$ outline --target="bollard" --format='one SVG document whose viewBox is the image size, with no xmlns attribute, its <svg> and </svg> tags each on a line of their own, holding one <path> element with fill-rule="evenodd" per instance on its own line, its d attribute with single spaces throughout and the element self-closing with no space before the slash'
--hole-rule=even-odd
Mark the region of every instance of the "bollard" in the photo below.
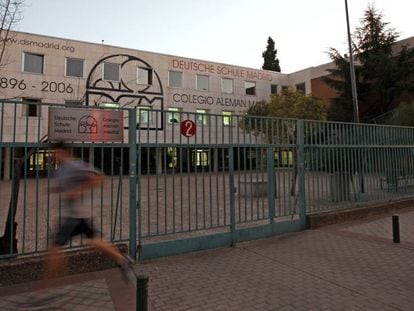
<svg viewBox="0 0 414 311">
<path fill-rule="evenodd" d="M 149 277 L 145 275 L 138 275 L 136 278 L 136 311 L 147 311 L 148 309 L 148 283 Z"/>
<path fill-rule="evenodd" d="M 400 235 L 399 220 L 399 216 L 397 215 L 393 215 L 392 218 L 393 237 L 393 242 L 396 243 L 400 243 Z"/>
</svg>

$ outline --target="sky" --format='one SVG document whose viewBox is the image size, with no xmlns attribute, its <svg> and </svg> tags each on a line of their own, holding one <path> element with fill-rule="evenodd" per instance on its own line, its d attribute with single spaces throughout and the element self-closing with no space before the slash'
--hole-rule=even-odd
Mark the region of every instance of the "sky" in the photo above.
<svg viewBox="0 0 414 311">
<path fill-rule="evenodd" d="M 26 0 L 24 11 L 24 18 L 20 23 L 18 30 L 25 32 L 97 43 L 103 42 L 110 45 L 228 64 L 259 69 L 263 64 L 262 53 L 265 49 L 269 35 L 273 38 L 283 74 L 288 73 L 329 62 L 327 52 L 331 46 L 343 53 L 347 53 L 347 40 L 345 6 L 345 0 L 145 0 Z M 413 20 L 414 0 L 348 0 L 351 32 L 356 28 L 369 4 L 373 4 L 384 16 L 384 20 L 399 33 L 401 39 L 414 36 L 414 25 Z"/>
</svg>

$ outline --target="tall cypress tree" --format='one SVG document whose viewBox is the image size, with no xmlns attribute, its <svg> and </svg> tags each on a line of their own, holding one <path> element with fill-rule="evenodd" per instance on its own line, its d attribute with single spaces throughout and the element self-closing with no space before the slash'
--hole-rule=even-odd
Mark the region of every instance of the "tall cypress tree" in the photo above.
<svg viewBox="0 0 414 311">
<path fill-rule="evenodd" d="M 275 43 L 273 39 L 269 36 L 268 40 L 267 41 L 267 45 L 266 49 L 262 54 L 262 55 L 264 59 L 264 63 L 261 69 L 275 71 L 280 72 L 281 70 L 277 56 L 277 51 L 275 48 Z"/>
</svg>

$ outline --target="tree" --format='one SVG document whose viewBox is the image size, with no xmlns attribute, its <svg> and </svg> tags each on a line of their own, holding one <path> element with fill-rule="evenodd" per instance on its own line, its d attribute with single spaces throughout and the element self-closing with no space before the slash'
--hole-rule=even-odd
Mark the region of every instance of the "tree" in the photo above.
<svg viewBox="0 0 414 311">
<path fill-rule="evenodd" d="M 262 54 L 262 56 L 264 59 L 264 63 L 261 69 L 275 71 L 280 72 L 281 70 L 277 56 L 277 51 L 275 48 L 275 43 L 273 39 L 269 36 L 266 49 Z"/>
<path fill-rule="evenodd" d="M 293 120 L 285 118 L 295 118 L 313 120 L 326 120 L 326 109 L 323 101 L 306 95 L 302 92 L 287 90 L 283 90 L 281 94 L 274 95 L 269 102 L 259 102 L 252 106 L 247 110 L 246 115 L 241 122 L 241 127 L 247 131 L 257 136 L 261 135 L 266 142 L 274 144 L 296 144 L 296 129 L 297 123 Z M 287 147 L 287 151 L 292 153 L 292 164 L 294 171 L 291 186 L 291 195 L 295 195 L 295 191 L 297 172 L 297 154 Z M 281 152 L 283 151 L 278 147 L 278 159 L 282 159 Z"/>
<path fill-rule="evenodd" d="M 19 24 L 23 17 L 24 0 L 0 0 L 0 63 L 0 70 L 6 66 L 9 62 L 7 54 L 7 46 L 9 41 L 13 35 L 12 35 L 10 31 L 16 28 L 18 24 Z"/>
<path fill-rule="evenodd" d="M 383 16 L 373 6 L 369 6 L 365 13 L 360 25 L 353 34 L 353 52 L 356 57 L 355 67 L 359 106 L 359 112 L 361 121 L 369 122 L 374 118 L 396 107 L 398 103 L 398 96 L 404 92 L 414 90 L 414 81 L 411 76 L 414 71 L 414 50 L 409 50 L 404 45 L 399 51 L 395 51 L 395 43 L 399 34 L 393 29 L 388 27 L 388 23 L 383 21 Z M 329 55 L 336 67 L 330 70 L 330 76 L 324 78 L 325 82 L 336 90 L 339 95 L 332 100 L 329 119 L 341 121 L 353 121 L 353 116 L 352 96 L 350 84 L 350 74 L 348 57 L 341 55 L 336 49 L 330 48 Z"/>
<path fill-rule="evenodd" d="M 414 126 L 414 101 L 409 103 L 405 102 L 401 103 L 395 111 L 393 115 L 389 121 L 387 123 L 391 125 L 408 126 Z"/>
<path fill-rule="evenodd" d="M 246 130 L 256 135 L 263 134 L 266 141 L 271 142 L 278 138 L 279 142 L 281 138 L 275 136 L 286 135 L 289 131 L 285 125 L 283 131 L 277 131 L 269 125 L 270 119 L 268 117 L 284 119 L 289 118 L 293 118 L 313 120 L 326 120 L 327 114 L 325 106 L 322 100 L 317 99 L 311 96 L 306 95 L 302 92 L 287 90 L 283 90 L 281 94 L 273 95 L 270 101 L 260 101 L 250 107 L 246 112 L 246 114 L 241 123 L 241 126 Z M 275 120 L 278 124 L 282 124 L 280 120 Z"/>
</svg>

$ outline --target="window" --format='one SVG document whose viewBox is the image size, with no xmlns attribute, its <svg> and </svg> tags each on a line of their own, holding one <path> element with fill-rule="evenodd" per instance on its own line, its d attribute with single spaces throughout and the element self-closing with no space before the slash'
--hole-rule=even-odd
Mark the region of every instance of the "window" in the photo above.
<svg viewBox="0 0 414 311">
<path fill-rule="evenodd" d="M 223 126 L 232 126 L 233 120 L 233 112 L 231 111 L 222 111 L 223 122 Z"/>
<path fill-rule="evenodd" d="M 168 82 L 170 87 L 174 87 L 181 88 L 183 87 L 182 82 L 182 72 L 173 71 L 169 71 L 169 80 Z"/>
<path fill-rule="evenodd" d="M 248 95 L 256 95 L 256 83 L 254 82 L 249 81 L 245 81 L 245 94 Z"/>
<path fill-rule="evenodd" d="M 112 81 L 119 81 L 119 64 L 111 63 L 107 63 L 105 62 L 103 66 L 103 80 Z"/>
<path fill-rule="evenodd" d="M 278 92 L 278 85 L 274 84 L 271 84 L 271 95 L 276 95 Z"/>
<path fill-rule="evenodd" d="M 299 93 L 300 92 L 306 93 L 306 87 L 305 83 L 299 83 L 301 84 L 296 84 L 296 89 Z"/>
<path fill-rule="evenodd" d="M 84 60 L 80 59 L 70 58 L 66 58 L 66 76 L 71 77 L 83 77 L 84 67 Z"/>
<path fill-rule="evenodd" d="M 222 92 L 225 93 L 232 94 L 234 91 L 234 83 L 233 79 L 226 78 L 222 78 Z"/>
<path fill-rule="evenodd" d="M 204 91 L 208 91 L 209 89 L 209 76 L 196 74 L 196 89 L 199 90 Z"/>
<path fill-rule="evenodd" d="M 282 92 L 283 90 L 287 90 L 290 88 L 287 86 L 282 86 Z"/>
<path fill-rule="evenodd" d="M 26 98 L 22 100 L 25 104 L 23 106 L 23 110 L 22 112 L 23 116 L 30 117 L 40 117 L 41 113 L 41 105 L 38 103 L 41 103 L 41 100 L 37 99 L 30 99 Z"/>
<path fill-rule="evenodd" d="M 138 115 L 138 123 L 141 124 L 152 124 L 153 122 L 153 115 L 152 117 L 153 112 L 151 111 L 151 107 L 144 106 L 140 106 L 138 109 L 137 113 Z"/>
<path fill-rule="evenodd" d="M 181 108 L 169 107 L 168 109 L 167 116 L 167 120 L 168 124 L 173 124 L 178 123 L 180 122 L 180 118 L 181 114 L 179 113 L 183 110 Z"/>
<path fill-rule="evenodd" d="M 208 117 L 209 110 L 203 109 L 196 109 L 196 122 L 199 124 L 203 125 L 207 125 L 208 123 L 209 115 Z"/>
<path fill-rule="evenodd" d="M 82 105 L 82 101 L 80 100 L 65 100 L 65 105 L 74 106 L 78 106 Z"/>
<path fill-rule="evenodd" d="M 101 103 L 100 102 L 99 107 L 110 108 L 119 108 L 120 106 L 120 104 L 115 102 L 103 102 L 105 103 Z"/>
<path fill-rule="evenodd" d="M 44 73 L 44 57 L 43 55 L 28 53 L 24 53 L 24 64 L 23 71 L 26 72 L 42 74 Z"/>
<path fill-rule="evenodd" d="M 137 83 L 143 85 L 152 85 L 152 69 L 139 67 L 137 71 Z"/>
</svg>

